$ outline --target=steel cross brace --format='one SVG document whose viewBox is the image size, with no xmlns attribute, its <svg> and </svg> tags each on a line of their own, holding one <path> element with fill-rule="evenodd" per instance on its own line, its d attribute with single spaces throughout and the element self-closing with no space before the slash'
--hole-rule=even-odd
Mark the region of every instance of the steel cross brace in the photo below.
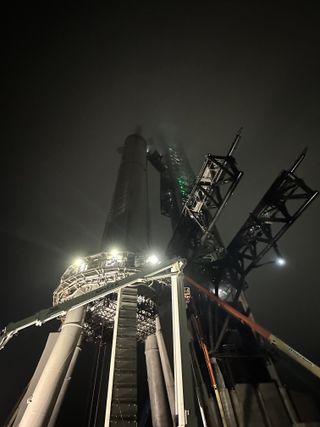
<svg viewBox="0 0 320 427">
<path fill-rule="evenodd" d="M 240 130 L 234 140 L 226 156 L 219 156 L 208 154 L 204 163 L 201 168 L 194 186 L 182 211 L 183 215 L 188 216 L 192 220 L 196 222 L 204 233 L 201 240 L 202 245 L 211 233 L 221 213 L 242 177 L 243 173 L 237 169 L 235 160 L 232 155 L 241 138 Z M 223 196 L 222 192 L 222 186 L 230 185 Z"/>
<path fill-rule="evenodd" d="M 227 249 L 228 254 L 237 263 L 245 276 L 254 268 L 260 266 L 259 263 L 269 250 L 273 248 L 278 253 L 277 242 L 313 201 L 318 196 L 319 192 L 313 190 L 305 184 L 303 180 L 297 177 L 293 172 L 303 159 L 305 155 L 304 151 L 291 169 L 280 173 L 234 238 Z"/>
<path fill-rule="evenodd" d="M 315 199 L 320 192 L 313 190 L 305 184 L 303 180 L 297 177 L 294 172 L 303 160 L 307 151 L 303 151 L 297 160 L 288 171 L 282 171 L 270 187 L 242 227 L 231 242 L 227 249 L 227 253 L 225 259 L 216 262 L 216 269 L 213 273 L 218 272 L 213 279 L 215 286 L 216 296 L 221 279 L 227 279 L 235 287 L 237 291 L 232 303 L 236 303 L 242 291 L 246 285 L 245 278 L 248 273 L 254 268 L 261 266 L 260 261 L 272 247 L 279 257 L 279 251 L 277 243 L 282 236 L 304 211 Z M 217 351 L 221 343 L 229 323 L 230 315 L 227 315 L 219 334 L 213 351 Z M 295 206 L 290 206 L 294 202 Z"/>
<path fill-rule="evenodd" d="M 88 304 L 100 299 L 125 287 L 151 280 L 155 277 L 160 278 L 162 273 L 166 277 L 169 269 L 171 276 L 175 274 L 171 269 L 177 262 L 184 263 L 180 258 L 174 258 L 155 267 L 150 267 L 113 283 L 108 283 L 94 290 L 61 303 L 49 308 L 44 309 L 20 321 L 8 324 L 4 329 L 0 338 L 0 350 L 4 348 L 8 341 L 21 330 L 34 325 L 39 326 L 51 320 L 65 315 L 69 311 Z"/>
<path fill-rule="evenodd" d="M 189 257 L 188 249 L 199 251 L 204 244 L 206 240 L 210 241 L 209 246 L 215 248 L 213 251 L 220 255 L 221 249 L 223 245 L 216 229 L 215 225 L 228 201 L 232 195 L 244 172 L 237 170 L 235 159 L 232 155 L 240 140 L 241 136 L 241 128 L 235 138 L 226 156 L 220 156 L 208 154 L 201 168 L 194 185 L 182 209 L 180 218 L 168 247 L 168 252 L 173 254 L 179 252 L 184 251 L 183 256 Z"/>
<path fill-rule="evenodd" d="M 220 308 L 227 312 L 231 316 L 257 333 L 270 344 L 307 369 L 320 379 L 320 367 L 315 364 L 304 356 L 291 347 L 279 338 L 274 335 L 269 331 L 248 317 L 237 310 L 229 304 L 219 298 L 207 289 L 198 283 L 191 277 L 186 277 L 186 281 L 199 291 L 204 294 Z"/>
</svg>

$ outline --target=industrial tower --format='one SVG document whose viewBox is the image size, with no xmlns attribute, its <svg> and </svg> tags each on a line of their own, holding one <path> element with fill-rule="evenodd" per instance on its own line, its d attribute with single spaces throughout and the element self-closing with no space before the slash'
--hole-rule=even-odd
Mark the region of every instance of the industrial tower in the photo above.
<svg viewBox="0 0 320 427">
<path fill-rule="evenodd" d="M 94 388 L 92 392 L 96 417 L 89 415 L 86 426 L 177 426 L 239 427 L 256 426 L 317 426 L 320 418 L 304 419 L 297 399 L 282 383 L 273 362 L 273 351 L 278 350 L 320 378 L 320 368 L 255 322 L 246 299 L 247 275 L 255 268 L 262 265 L 264 257 L 269 251 L 274 251 L 274 262 L 283 262 L 277 242 L 319 193 L 312 190 L 294 173 L 306 155 L 304 151 L 292 166 L 280 173 L 229 245 L 225 247 L 216 226 L 219 218 L 241 179 L 243 172 L 239 170 L 233 155 L 241 137 L 239 131 L 226 155 L 207 155 L 198 175 L 194 174 L 181 146 L 176 143 L 161 142 L 158 150 L 152 149 L 139 134 L 129 135 L 121 149 L 122 158 L 110 211 L 105 227 L 100 252 L 78 260 L 65 271 L 53 296 L 53 306 L 19 322 L 8 324 L 0 337 L 1 349 L 19 331 L 32 325 L 39 325 L 58 317 L 62 323 L 59 332 L 50 334 L 36 370 L 23 396 L 8 419 L 6 426 L 37 427 L 54 426 L 81 348 L 88 340 L 110 343 L 108 355 L 96 360 L 96 370 L 102 372 L 98 395 Z M 160 173 L 161 213 L 171 219 L 173 233 L 167 249 L 167 261 L 160 262 L 150 254 L 150 235 L 147 187 L 147 161 Z M 146 373 L 137 371 L 138 360 L 145 353 Z"/>
</svg>

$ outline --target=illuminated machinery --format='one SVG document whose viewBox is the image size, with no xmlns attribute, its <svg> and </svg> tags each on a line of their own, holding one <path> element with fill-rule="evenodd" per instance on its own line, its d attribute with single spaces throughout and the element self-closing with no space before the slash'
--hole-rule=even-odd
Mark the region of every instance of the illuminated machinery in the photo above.
<svg viewBox="0 0 320 427">
<path fill-rule="evenodd" d="M 254 268 L 260 266 L 263 258 L 270 250 L 274 250 L 277 262 L 283 262 L 277 242 L 318 194 L 294 174 L 305 155 L 304 152 L 291 168 L 279 175 L 226 249 L 215 225 L 242 176 L 233 156 L 240 138 L 239 133 L 226 156 L 208 155 L 197 177 L 193 173 L 180 144 L 162 144 L 161 151 L 147 151 L 146 141 L 139 135 L 129 135 L 122 150 L 122 158 L 111 208 L 104 232 L 102 247 L 111 249 L 78 260 L 66 270 L 54 295 L 54 306 L 19 322 L 9 324 L 1 336 L 0 347 L 21 330 L 29 326 L 42 324 L 54 318 L 62 319 L 61 331 L 50 335 L 41 359 L 25 393 L 8 421 L 7 426 L 39 427 L 54 426 L 80 349 L 88 339 L 110 342 L 109 356 L 101 362 L 96 361 L 97 369 L 107 371 L 97 393 L 92 391 L 98 417 L 88 417 L 88 426 L 125 426 L 132 425 L 160 427 L 171 426 L 276 426 L 305 425 L 298 401 L 282 384 L 273 363 L 272 349 L 278 349 L 320 378 L 320 368 L 255 322 L 245 297 L 246 276 Z M 168 261 L 160 263 L 147 255 L 150 244 L 146 180 L 146 159 L 160 172 L 161 213 L 171 218 L 173 233 L 167 249 Z M 136 370 L 143 352 L 145 356 L 146 374 Z M 148 397 L 144 391 L 148 387 Z"/>
</svg>

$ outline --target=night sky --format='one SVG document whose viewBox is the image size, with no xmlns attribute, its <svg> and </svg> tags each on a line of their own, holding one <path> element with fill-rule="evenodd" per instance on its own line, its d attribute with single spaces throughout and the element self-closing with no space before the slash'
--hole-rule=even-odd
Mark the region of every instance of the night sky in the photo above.
<svg viewBox="0 0 320 427">
<path fill-rule="evenodd" d="M 1 280 L 0 327 L 51 305 L 51 296 L 62 273 L 75 256 L 98 252 L 120 160 L 117 150 L 127 136 L 140 126 L 144 136 L 156 142 L 161 136 L 183 142 L 194 170 L 198 171 L 206 153 L 225 154 L 238 128 L 244 126 L 243 138 L 235 156 L 245 175 L 218 225 L 225 243 L 229 242 L 281 169 L 289 167 L 305 146 L 309 147 L 307 157 L 296 173 L 315 189 L 320 189 L 320 55 L 319 15 L 314 1 L 305 1 L 296 6 L 291 2 L 242 2 L 226 1 L 220 2 L 166 2 L 160 1 L 96 2 L 43 2 L 42 7 L 32 2 L 12 2 L 2 17 L 6 30 L 2 70 L 2 103 L 5 126 L 2 141 Z M 268 266 L 249 275 L 249 301 L 257 321 L 320 365 L 319 322 L 319 234 L 320 200 L 316 200 L 281 240 L 280 247 L 288 265 L 283 268 Z M 58 321 L 46 326 L 24 331 L 0 353 L 0 425 L 5 418 L 32 374 L 49 329 L 57 329 Z M 152 207 L 153 247 L 162 253 L 170 236 L 170 222 L 159 214 L 159 178 L 150 169 L 150 196 Z"/>
</svg>

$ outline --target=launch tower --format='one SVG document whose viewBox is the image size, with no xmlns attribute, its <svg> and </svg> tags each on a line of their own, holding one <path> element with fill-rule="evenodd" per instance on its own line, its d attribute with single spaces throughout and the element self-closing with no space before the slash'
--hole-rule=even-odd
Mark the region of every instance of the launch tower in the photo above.
<svg viewBox="0 0 320 427">
<path fill-rule="evenodd" d="M 99 253 L 79 259 L 65 271 L 53 296 L 53 306 L 19 322 L 8 324 L 0 338 L 1 348 L 20 330 L 35 324 L 40 325 L 54 318 L 60 318 L 62 323 L 59 331 L 50 335 L 36 370 L 24 394 L 9 418 L 6 426 L 40 427 L 56 425 L 58 415 L 81 348 L 89 340 L 110 342 L 108 358 L 96 360 L 96 369 L 105 372 L 98 391 L 92 392 L 99 418 L 88 417 L 88 425 L 157 427 L 178 426 L 238 427 L 308 425 L 305 421 L 320 421 L 315 412 L 312 420 L 304 418 L 297 399 L 282 383 L 273 361 L 274 348 L 320 377 L 320 368 L 255 322 L 245 295 L 248 273 L 262 264 L 265 255 L 274 251 L 274 262 L 283 262 L 278 245 L 279 240 L 318 195 L 296 175 L 296 170 L 306 155 L 304 151 L 292 166 L 280 173 L 229 245 L 225 247 L 217 228 L 217 222 L 243 175 L 233 156 L 241 137 L 239 132 L 226 155 L 207 155 L 198 175 L 194 174 L 181 145 L 162 142 L 157 150 L 151 150 L 142 136 L 136 134 L 128 136 L 121 150 L 122 158 L 110 211 L 106 224 Z M 168 260 L 160 262 L 150 254 L 150 228 L 147 187 L 147 164 L 148 160 L 160 174 L 161 213 L 170 218 L 173 232 L 167 250 Z M 138 371 L 138 359 L 145 354 L 146 373 Z"/>
</svg>

